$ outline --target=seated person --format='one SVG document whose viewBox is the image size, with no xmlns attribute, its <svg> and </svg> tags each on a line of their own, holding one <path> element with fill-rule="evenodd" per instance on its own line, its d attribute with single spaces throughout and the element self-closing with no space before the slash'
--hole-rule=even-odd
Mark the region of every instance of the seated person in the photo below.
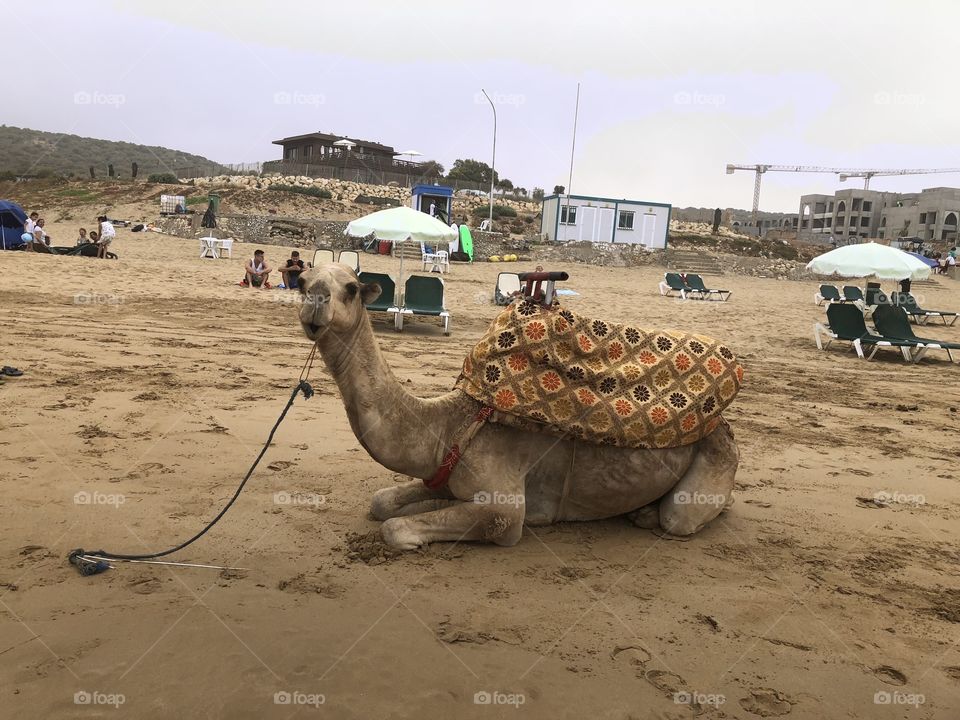
<svg viewBox="0 0 960 720">
<path fill-rule="evenodd" d="M 286 261 L 286 265 L 281 271 L 284 286 L 288 289 L 297 289 L 300 275 L 306 268 L 312 266 L 308 263 L 307 265 L 300 259 L 299 252 L 295 250 L 291 252 L 291 257 Z"/>
<path fill-rule="evenodd" d="M 81 245 L 90 243 L 90 239 L 87 236 L 87 230 L 84 228 L 79 228 L 79 236 L 76 242 L 76 245 Z"/>
<path fill-rule="evenodd" d="M 96 245 L 99 241 L 99 234 L 95 231 L 89 231 L 89 242 Z"/>
<path fill-rule="evenodd" d="M 53 253 L 48 244 L 48 241 L 45 241 L 45 236 L 41 227 L 38 224 L 33 231 L 33 241 L 28 245 L 27 250 L 37 252 L 51 254 Z"/>
<path fill-rule="evenodd" d="M 258 287 L 261 289 L 268 289 L 271 287 L 268 281 L 268 278 L 272 268 L 266 263 L 263 250 L 259 249 L 255 251 L 254 256 L 247 264 L 245 270 L 245 277 L 241 284 L 250 287 Z"/>
</svg>

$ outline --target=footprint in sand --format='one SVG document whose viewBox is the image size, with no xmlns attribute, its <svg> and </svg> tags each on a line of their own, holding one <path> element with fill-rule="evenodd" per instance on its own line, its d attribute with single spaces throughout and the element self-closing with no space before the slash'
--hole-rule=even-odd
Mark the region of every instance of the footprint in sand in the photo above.
<svg viewBox="0 0 960 720">
<path fill-rule="evenodd" d="M 749 696 L 739 700 L 740 704 L 743 709 L 752 714 L 762 717 L 772 717 L 785 715 L 791 712 L 792 705 L 786 695 L 772 688 L 762 688 L 751 690 Z"/>
<path fill-rule="evenodd" d="M 672 698 L 686 686 L 686 682 L 678 675 L 672 672 L 656 670 L 650 670 L 643 674 L 643 678 L 668 697 Z"/>
<path fill-rule="evenodd" d="M 275 471 L 281 471 L 295 464 L 294 462 L 288 461 L 274 461 L 267 466 L 268 469 Z"/>
<path fill-rule="evenodd" d="M 139 579 L 135 579 L 127 583 L 128 588 L 139 594 L 151 594 L 158 591 L 162 588 L 162 584 L 157 578 L 143 578 Z"/>
<path fill-rule="evenodd" d="M 624 645 L 615 647 L 611 654 L 611 658 L 619 662 L 625 661 L 634 666 L 643 667 L 651 659 L 651 655 L 645 648 L 635 645 Z"/>
<path fill-rule="evenodd" d="M 883 665 L 873 668 L 873 673 L 883 682 L 890 685 L 899 686 L 904 686 L 907 682 L 907 677 L 901 672 L 890 666 Z"/>
</svg>

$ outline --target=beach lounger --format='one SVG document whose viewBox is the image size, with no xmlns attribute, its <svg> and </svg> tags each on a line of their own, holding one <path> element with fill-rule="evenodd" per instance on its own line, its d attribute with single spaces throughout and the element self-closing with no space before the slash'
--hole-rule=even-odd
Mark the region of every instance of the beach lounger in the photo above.
<svg viewBox="0 0 960 720">
<path fill-rule="evenodd" d="M 403 304 L 396 316 L 396 331 L 402 331 L 404 315 L 417 315 L 438 317 L 442 320 L 444 334 L 449 336 L 450 313 L 446 310 L 444 302 L 444 283 L 441 278 L 434 276 L 429 277 L 414 275 L 408 278 L 405 284 Z"/>
<path fill-rule="evenodd" d="M 843 286 L 842 290 L 844 298 L 847 302 L 856 302 L 865 304 L 865 299 L 863 293 L 859 287 L 853 286 Z"/>
<path fill-rule="evenodd" d="M 364 306 L 368 312 L 384 312 L 394 316 L 394 322 L 396 326 L 396 317 L 400 310 L 396 297 L 396 286 L 395 279 L 390 275 L 379 273 L 361 272 L 358 277 L 359 281 L 364 284 L 373 283 L 379 284 L 381 288 L 381 294 L 377 299 Z"/>
<path fill-rule="evenodd" d="M 953 361 L 952 350 L 960 350 L 960 343 L 955 343 L 919 337 L 914 334 L 906 311 L 901 307 L 894 305 L 879 305 L 873 313 L 873 322 L 878 332 L 884 336 L 919 342 L 924 345 L 924 351 L 940 349 L 945 351 L 949 359 Z"/>
<path fill-rule="evenodd" d="M 313 257 L 312 263 L 314 267 L 318 267 L 323 264 L 333 263 L 335 262 L 334 251 L 327 249 L 317 249 Z"/>
<path fill-rule="evenodd" d="M 497 281 L 495 288 L 494 299 L 495 304 L 503 306 L 509 305 L 512 301 L 514 297 L 522 292 L 520 279 L 517 273 L 502 272 L 498 274 Z"/>
<path fill-rule="evenodd" d="M 681 276 L 677 273 L 664 273 L 664 280 L 659 283 L 660 295 L 671 295 L 675 291 L 679 293 L 682 299 L 687 299 L 687 295 L 695 293 L 699 294 L 702 300 L 703 294 L 686 284 Z"/>
<path fill-rule="evenodd" d="M 956 322 L 958 315 L 956 312 L 928 310 L 921 308 L 914 297 L 909 293 L 897 293 L 895 302 L 904 309 L 911 319 L 922 325 L 932 318 L 938 317 L 943 321 L 944 325 L 952 325 Z"/>
<path fill-rule="evenodd" d="M 349 267 L 359 274 L 360 270 L 360 257 L 359 252 L 352 250 L 340 250 L 338 257 L 337 262 Z"/>
<path fill-rule="evenodd" d="M 705 285 L 702 278 L 697 274 L 687 274 L 685 278 L 687 286 L 693 290 L 700 293 L 704 299 L 717 295 L 721 301 L 727 301 L 732 294 L 733 291 L 717 289 L 708 289 Z"/>
<path fill-rule="evenodd" d="M 860 358 L 865 358 L 864 346 L 873 348 L 866 360 L 871 360 L 881 347 L 898 348 L 907 362 L 918 359 L 924 347 L 923 343 L 875 335 L 867 329 L 862 312 L 858 307 L 851 303 L 831 303 L 826 309 L 829 327 L 817 322 L 814 326 L 815 341 L 818 349 L 824 350 L 835 340 L 851 343 Z M 822 336 L 829 338 L 825 347 L 822 342 Z"/>
<path fill-rule="evenodd" d="M 829 303 L 832 302 L 844 302 L 847 300 L 842 297 L 836 286 L 832 285 L 823 284 L 814 295 L 815 304 L 820 305 L 825 301 Z"/>
</svg>

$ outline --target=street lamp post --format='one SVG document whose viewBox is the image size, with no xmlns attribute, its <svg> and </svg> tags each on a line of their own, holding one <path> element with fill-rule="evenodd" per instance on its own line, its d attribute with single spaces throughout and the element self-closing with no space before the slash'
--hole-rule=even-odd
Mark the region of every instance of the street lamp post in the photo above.
<svg viewBox="0 0 960 720">
<path fill-rule="evenodd" d="M 496 144 L 497 116 L 495 106 L 486 91 L 482 89 L 484 95 L 490 104 L 493 111 L 494 124 L 493 127 L 493 146 L 491 168 L 490 197 L 489 200 L 489 229 L 492 230 L 493 210 L 493 196 L 494 190 L 495 168 Z"/>
</svg>

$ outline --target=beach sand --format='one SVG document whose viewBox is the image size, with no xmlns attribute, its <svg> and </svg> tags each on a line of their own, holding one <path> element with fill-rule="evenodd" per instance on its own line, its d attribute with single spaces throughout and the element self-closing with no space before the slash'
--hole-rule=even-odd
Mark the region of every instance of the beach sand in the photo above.
<svg viewBox="0 0 960 720">
<path fill-rule="evenodd" d="M 26 374 L 0 385 L 0 680 L 4 717 L 409 718 L 691 718 L 956 718 L 960 703 L 960 467 L 957 463 L 960 369 L 938 352 L 912 367 L 890 351 L 867 363 L 842 348 L 817 352 L 811 328 L 825 313 L 811 300 L 817 284 L 728 276 L 707 281 L 734 291 L 730 303 L 682 302 L 656 294 L 662 269 L 569 265 L 570 308 L 601 318 L 712 335 L 729 343 L 747 368 L 743 390 L 726 414 L 742 451 L 734 505 L 699 534 L 683 542 L 636 528 L 622 518 L 528 530 L 515 548 L 445 543 L 395 557 L 373 539 L 379 524 L 366 515 L 373 491 L 404 480 L 372 461 L 350 431 L 337 389 L 322 366 L 311 375 L 316 397 L 297 400 L 260 467 L 224 521 L 174 559 L 244 568 L 230 572 L 127 564 L 86 579 L 64 561 L 72 547 L 138 552 L 164 549 L 196 533 L 225 503 L 252 462 L 295 385 L 310 346 L 298 327 L 291 293 L 237 287 L 251 245 L 236 245 L 232 259 L 200 260 L 196 241 L 119 230 L 115 245 L 120 261 L 1 253 L 2 364 L 20 367 Z M 527 266 L 480 263 L 455 267 L 446 279 L 453 334 L 444 338 L 437 322 L 411 322 L 401 335 L 377 318 L 376 334 L 394 371 L 417 395 L 432 396 L 451 389 L 464 355 L 498 310 L 489 302 L 497 272 Z M 957 282 L 942 279 L 937 286 L 914 288 L 924 305 L 960 310 Z M 363 255 L 364 269 L 396 272 L 395 259 Z M 960 327 L 929 325 L 924 334 L 960 342 Z M 885 508 L 864 501 L 880 491 L 894 497 Z M 290 252 L 267 246 L 267 257 L 275 264 Z"/>
</svg>

